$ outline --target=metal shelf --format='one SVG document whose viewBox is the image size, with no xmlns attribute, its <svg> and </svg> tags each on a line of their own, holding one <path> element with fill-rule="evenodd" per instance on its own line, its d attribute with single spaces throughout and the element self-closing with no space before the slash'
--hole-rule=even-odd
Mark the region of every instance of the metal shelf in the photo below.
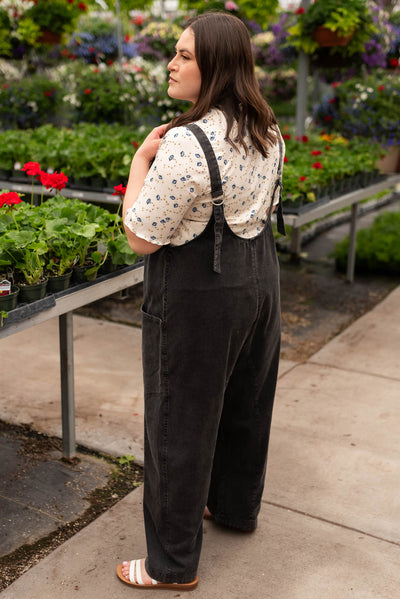
<svg viewBox="0 0 400 599">
<path fill-rule="evenodd" d="M 355 261 L 356 239 L 357 215 L 359 202 L 379 192 L 389 188 L 394 188 L 400 184 L 400 174 L 398 175 L 391 175 L 380 181 L 367 187 L 345 194 L 320 205 L 317 204 L 308 210 L 296 215 L 288 214 L 284 214 L 285 224 L 292 226 L 290 251 L 293 257 L 299 258 L 301 249 L 301 227 L 304 225 L 329 215 L 344 208 L 351 206 L 350 239 L 349 252 L 347 266 L 347 280 L 352 283 L 354 279 L 354 267 Z"/>
</svg>

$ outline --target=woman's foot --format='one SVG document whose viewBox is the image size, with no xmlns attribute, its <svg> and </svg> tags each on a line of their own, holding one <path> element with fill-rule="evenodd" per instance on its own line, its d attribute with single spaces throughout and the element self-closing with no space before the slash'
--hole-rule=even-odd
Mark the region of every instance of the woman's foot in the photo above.
<svg viewBox="0 0 400 599">
<path fill-rule="evenodd" d="M 151 585 L 156 583 L 147 573 L 145 566 L 145 558 L 140 560 L 136 560 L 137 564 L 133 563 L 136 561 L 124 561 L 122 564 L 122 574 L 127 581 L 134 582 L 146 585 Z M 136 565 L 136 571 L 134 566 Z M 132 581 L 131 576 L 133 579 Z"/>
<path fill-rule="evenodd" d="M 145 566 L 145 559 L 138 560 L 126 561 L 117 567 L 117 575 L 122 581 L 131 586 L 138 588 L 169 589 L 179 591 L 189 591 L 194 589 L 198 583 L 198 576 L 192 582 L 186 583 L 168 583 L 158 582 L 150 577 L 146 571 Z"/>
</svg>

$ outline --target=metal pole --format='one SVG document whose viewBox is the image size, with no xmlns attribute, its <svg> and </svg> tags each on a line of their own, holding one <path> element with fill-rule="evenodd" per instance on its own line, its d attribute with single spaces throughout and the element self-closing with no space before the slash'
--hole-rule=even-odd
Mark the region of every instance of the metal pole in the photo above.
<svg viewBox="0 0 400 599">
<path fill-rule="evenodd" d="M 115 4 L 117 23 L 117 30 L 118 52 L 118 59 L 120 70 L 120 83 L 123 84 L 123 61 L 122 38 L 122 26 L 121 17 L 120 2 L 119 0 L 115 0 Z"/>
<path fill-rule="evenodd" d="M 70 459 L 75 453 L 76 448 L 75 437 L 75 418 L 74 383 L 73 344 L 73 319 L 72 312 L 68 312 L 59 316 L 60 363 L 61 385 L 62 430 L 63 454 L 65 458 Z"/>
<path fill-rule="evenodd" d="M 349 245 L 347 261 L 347 271 L 346 278 L 349 283 L 353 283 L 354 281 L 355 260 L 356 248 L 357 221 L 358 209 L 358 202 L 351 206 L 351 221 L 350 226 Z"/>
<path fill-rule="evenodd" d="M 307 115 L 307 100 L 308 96 L 307 89 L 307 84 L 309 73 L 309 57 L 301 49 L 299 53 L 298 66 L 297 95 L 296 98 L 296 136 L 304 135 L 305 131 L 305 123 Z M 302 0 L 301 7 L 307 9 L 310 3 L 310 0 Z"/>
</svg>

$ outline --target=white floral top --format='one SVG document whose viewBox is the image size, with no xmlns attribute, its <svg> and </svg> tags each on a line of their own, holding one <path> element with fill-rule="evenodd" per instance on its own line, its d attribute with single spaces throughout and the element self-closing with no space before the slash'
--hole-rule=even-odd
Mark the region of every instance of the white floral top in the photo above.
<svg viewBox="0 0 400 599">
<path fill-rule="evenodd" d="M 190 241 L 203 232 L 211 216 L 212 210 L 211 185 L 208 167 L 205 155 L 197 139 L 187 127 L 176 127 L 168 132 L 161 143 L 155 159 L 144 182 L 142 189 L 133 207 L 126 212 L 125 224 L 139 237 L 157 245 L 181 245 Z M 243 150 L 237 151 L 225 140 L 226 120 L 221 111 L 213 109 L 197 123 L 209 137 L 219 165 L 224 195 L 224 212 L 226 221 L 233 232 L 240 237 L 250 238 L 259 234 L 263 228 L 275 183 L 279 160 L 279 147 L 278 142 L 270 151 L 267 159 L 251 146 L 250 139 L 246 139 L 249 149 L 248 156 Z M 278 203 L 279 198 L 277 193 L 273 204 Z"/>
</svg>

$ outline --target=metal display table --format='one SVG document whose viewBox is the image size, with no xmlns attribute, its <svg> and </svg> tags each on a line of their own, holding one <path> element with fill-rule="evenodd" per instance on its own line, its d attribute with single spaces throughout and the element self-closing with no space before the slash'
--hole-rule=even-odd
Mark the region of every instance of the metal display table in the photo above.
<svg viewBox="0 0 400 599">
<path fill-rule="evenodd" d="M 320 205 L 311 205 L 310 209 L 304 211 L 297 214 L 284 214 L 285 224 L 292 226 L 290 252 L 293 257 L 299 257 L 301 249 L 301 227 L 306 224 L 329 215 L 351 205 L 350 235 L 346 277 L 349 282 L 354 282 L 354 276 L 355 257 L 356 247 L 356 233 L 358 206 L 359 202 L 370 196 L 386 189 L 394 187 L 400 183 L 400 174 L 387 177 L 379 182 L 338 197 Z"/>
<path fill-rule="evenodd" d="M 24 304 L 10 312 L 8 318 L 4 320 L 4 325 L 0 330 L 0 339 L 4 338 L 55 317 L 59 318 L 59 336 L 60 358 L 62 432 L 63 456 L 69 459 L 75 454 L 76 445 L 75 436 L 75 406 L 74 383 L 73 340 L 73 310 L 103 298 L 139 283 L 143 280 L 143 261 L 133 266 L 125 267 L 110 274 L 102 276 L 92 282 L 73 286 L 67 290 L 46 297 L 31 304 Z"/>
</svg>

